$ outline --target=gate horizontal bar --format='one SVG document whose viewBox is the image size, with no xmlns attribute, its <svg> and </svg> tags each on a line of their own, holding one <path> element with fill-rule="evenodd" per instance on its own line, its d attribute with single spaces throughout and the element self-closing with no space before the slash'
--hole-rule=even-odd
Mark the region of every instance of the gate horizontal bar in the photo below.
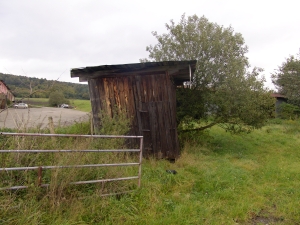
<svg viewBox="0 0 300 225">
<path fill-rule="evenodd" d="M 115 178 L 106 179 L 96 180 L 83 181 L 71 182 L 68 184 L 85 184 L 100 183 L 104 182 L 119 181 L 128 180 L 139 179 L 138 175 L 133 177 L 129 177 Z M 0 191 L 5 190 L 13 190 L 22 189 L 26 189 L 29 187 L 27 186 L 11 186 L 13 187 L 5 188 L 0 188 Z M 51 185 L 49 184 L 41 184 L 40 187 L 48 187 Z"/>
<path fill-rule="evenodd" d="M 33 133 L 14 133 L 4 132 L 0 132 L 0 135 L 17 136 L 39 136 L 56 137 L 79 137 L 96 138 L 141 138 L 144 136 L 134 136 L 116 135 L 87 135 L 69 134 L 51 134 Z"/>
<path fill-rule="evenodd" d="M 75 165 L 57 166 L 42 166 L 24 167 L 18 167 L 4 168 L 0 168 L 0 171 L 8 171 L 25 170 L 35 170 L 41 167 L 43 168 L 41 169 L 49 169 L 66 168 L 79 168 L 94 167 L 98 167 L 121 166 L 129 166 L 140 165 L 140 163 L 116 163 L 112 164 L 98 164 L 80 165 Z"/>
<path fill-rule="evenodd" d="M 58 152 L 56 153 L 63 152 L 73 152 L 71 153 L 78 152 L 138 152 L 141 150 L 139 149 L 114 149 L 112 150 L 108 149 L 105 149 L 101 150 L 0 150 L 0 153 L 51 153 Z"/>
</svg>

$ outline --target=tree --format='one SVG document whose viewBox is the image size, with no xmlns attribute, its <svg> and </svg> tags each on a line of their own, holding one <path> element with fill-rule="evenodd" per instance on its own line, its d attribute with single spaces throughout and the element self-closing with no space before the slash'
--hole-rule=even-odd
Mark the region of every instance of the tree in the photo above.
<svg viewBox="0 0 300 225">
<path fill-rule="evenodd" d="M 69 104 L 69 100 L 65 99 L 64 94 L 62 92 L 58 91 L 56 91 L 52 92 L 49 96 L 49 105 L 52 106 L 57 106 L 62 104 L 65 103 Z"/>
<path fill-rule="evenodd" d="M 297 106 L 300 107 L 300 53 L 299 51 L 298 56 L 299 57 L 291 56 L 285 60 L 274 74 L 272 74 L 272 81 L 275 85 L 279 93 L 284 95 L 288 98 L 288 102 Z"/>
<path fill-rule="evenodd" d="M 199 129 L 204 129 L 217 124 L 233 132 L 248 131 L 252 129 L 261 127 L 274 109 L 274 102 L 267 90 L 264 89 L 263 80 L 258 78 L 262 69 L 254 68 L 252 72 L 248 72 L 249 64 L 246 54 L 248 50 L 241 33 L 235 33 L 232 27 L 225 28 L 215 23 L 210 22 L 204 16 L 199 18 L 195 15 L 187 17 L 183 14 L 179 23 L 177 24 L 172 20 L 166 26 L 168 32 L 160 35 L 156 32 L 152 32 L 153 36 L 157 39 L 158 43 L 154 46 L 150 45 L 146 49 L 149 53 L 149 58 L 145 59 L 141 59 L 141 62 L 154 61 L 187 60 L 197 60 L 196 70 L 192 82 L 192 89 L 186 89 L 183 88 L 178 90 L 177 97 L 178 104 L 177 109 L 178 121 L 182 129 L 190 128 L 195 129 L 198 124 L 204 121 L 207 122 L 202 126 L 196 128 Z"/>
</svg>

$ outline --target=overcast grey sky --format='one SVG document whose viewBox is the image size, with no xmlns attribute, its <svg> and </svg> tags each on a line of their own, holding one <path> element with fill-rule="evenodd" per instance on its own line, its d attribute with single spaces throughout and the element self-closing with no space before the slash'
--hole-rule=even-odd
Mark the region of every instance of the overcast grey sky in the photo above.
<svg viewBox="0 0 300 225">
<path fill-rule="evenodd" d="M 78 78 L 70 78 L 70 69 L 74 68 L 112 64 L 138 63 L 139 59 L 147 57 L 146 46 L 157 42 L 150 32 L 156 31 L 160 34 L 166 32 L 165 25 L 172 19 L 177 23 L 184 12 L 188 16 L 196 14 L 200 17 L 203 15 L 211 21 L 227 27 L 231 25 L 235 31 L 242 34 L 249 49 L 248 55 L 251 66 L 263 67 L 270 87 L 270 74 L 290 55 L 295 55 L 299 52 L 300 44 L 300 15 L 299 11 L 300 1 L 294 0 L 287 0 L 283 1 L 273 0 L 188 0 L 181 1 L 173 0 L 148 1 L 144 0 L 112 0 L 106 1 L 98 0 L 0 0 L 0 22 L 1 26 L 0 45 L 0 72 L 33 77 L 51 79 L 57 79 L 61 81 L 78 82 Z"/>
</svg>

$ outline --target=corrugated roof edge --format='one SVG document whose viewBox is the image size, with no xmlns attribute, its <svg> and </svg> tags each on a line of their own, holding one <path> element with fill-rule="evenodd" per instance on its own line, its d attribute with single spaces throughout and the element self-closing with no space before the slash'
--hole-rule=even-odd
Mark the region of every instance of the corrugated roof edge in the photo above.
<svg viewBox="0 0 300 225">
<path fill-rule="evenodd" d="M 75 68 L 71 69 L 71 77 L 79 77 L 78 73 L 81 76 L 86 73 L 89 73 L 99 71 L 105 71 L 120 70 L 120 73 L 125 70 L 127 72 L 133 71 L 150 68 L 160 67 L 164 67 L 168 66 L 170 67 L 177 66 L 192 65 L 196 65 L 197 61 L 198 60 L 191 60 L 187 61 L 171 61 L 151 62 L 136 63 L 126 64 L 104 65 L 99 66 L 87 67 Z"/>
</svg>

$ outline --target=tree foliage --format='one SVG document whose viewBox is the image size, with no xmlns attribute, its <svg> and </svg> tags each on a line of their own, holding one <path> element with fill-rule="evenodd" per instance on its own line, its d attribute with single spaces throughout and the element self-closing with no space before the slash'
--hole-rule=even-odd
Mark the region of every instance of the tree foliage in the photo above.
<svg viewBox="0 0 300 225">
<path fill-rule="evenodd" d="M 292 56 L 286 59 L 274 74 L 272 74 L 272 80 L 276 87 L 279 93 L 284 95 L 288 98 L 288 102 L 297 106 L 300 107 L 300 53 L 299 51 L 298 57 Z"/>
<path fill-rule="evenodd" d="M 52 106 L 57 106 L 65 103 L 69 104 L 69 100 L 66 99 L 63 93 L 63 92 L 57 90 L 57 91 L 52 92 L 49 97 L 49 105 Z"/>
<path fill-rule="evenodd" d="M 36 78 L 32 77 L 20 76 L 0 73 L 0 80 L 3 80 L 17 98 L 28 98 L 32 97 L 37 98 L 49 98 L 50 93 L 56 90 L 63 92 L 66 98 L 73 99 L 89 99 L 89 94 L 88 85 L 84 84 L 79 84 L 67 82 L 62 82 L 54 80 L 49 80 Z"/>
<path fill-rule="evenodd" d="M 249 62 L 245 55 L 248 50 L 241 33 L 235 33 L 232 27 L 226 28 L 215 23 L 209 22 L 207 18 L 194 15 L 186 18 L 183 14 L 180 21 L 177 25 L 172 19 L 166 26 L 168 32 L 160 35 L 156 32 L 152 32 L 153 36 L 157 39 L 158 44 L 149 46 L 145 49 L 149 52 L 149 58 L 145 59 L 141 59 L 141 62 L 152 61 L 191 60 L 197 60 L 196 70 L 192 82 L 192 89 L 188 89 L 182 88 L 177 91 L 177 109 L 178 121 L 181 125 L 181 129 L 195 129 L 199 122 L 204 125 L 196 129 L 204 129 L 217 124 L 233 132 L 248 131 L 252 129 L 261 127 L 274 110 L 274 101 L 263 85 L 263 80 L 258 78 L 262 69 L 256 68 L 249 72 Z"/>
</svg>

